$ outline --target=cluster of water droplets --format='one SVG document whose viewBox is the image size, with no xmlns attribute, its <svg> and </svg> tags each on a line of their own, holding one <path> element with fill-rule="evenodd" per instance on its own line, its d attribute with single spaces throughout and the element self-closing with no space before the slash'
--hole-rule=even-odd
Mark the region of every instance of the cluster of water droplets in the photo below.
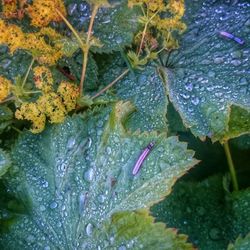
<svg viewBox="0 0 250 250">
<path fill-rule="evenodd" d="M 161 130 L 166 129 L 166 123 L 167 101 L 166 91 L 162 80 L 159 76 L 156 67 L 149 66 L 142 72 L 136 73 L 133 77 L 132 73 L 126 77 L 116 87 L 118 96 L 123 99 L 132 101 L 131 102 L 135 105 L 137 112 L 131 115 L 130 119 L 128 122 L 128 126 L 131 130 L 135 130 L 139 129 L 142 131 Z"/>
<path fill-rule="evenodd" d="M 175 58 L 171 58 L 176 62 L 174 73 L 176 78 L 173 83 L 169 84 L 170 92 L 176 107 L 181 113 L 181 115 L 190 126 L 195 126 L 194 130 L 198 134 L 203 135 L 207 135 L 211 134 L 211 124 L 215 116 L 212 112 L 210 117 L 207 111 L 210 104 L 218 107 L 218 111 L 225 113 L 230 102 L 249 108 L 250 104 L 249 94 L 250 90 L 249 59 L 250 52 L 249 41 L 250 38 L 249 3 L 239 3 L 235 2 L 233 5 L 205 2 L 203 7 L 193 19 L 195 23 L 190 26 L 189 30 L 182 43 L 182 47 L 179 54 L 175 54 Z M 243 45 L 220 35 L 221 30 L 230 33 L 246 42 Z"/>
</svg>

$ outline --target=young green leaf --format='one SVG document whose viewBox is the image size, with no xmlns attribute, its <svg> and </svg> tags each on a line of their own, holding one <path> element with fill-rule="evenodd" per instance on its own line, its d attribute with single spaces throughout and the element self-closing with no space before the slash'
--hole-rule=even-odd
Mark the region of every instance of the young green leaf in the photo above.
<svg viewBox="0 0 250 250">
<path fill-rule="evenodd" d="M 112 215 L 117 212 L 134 210 L 148 207 L 158 201 L 171 192 L 171 188 L 177 179 L 198 162 L 193 157 L 193 151 L 187 149 L 185 143 L 180 143 L 176 137 L 167 138 L 165 134 L 150 133 L 138 134 L 128 134 L 123 127 L 123 122 L 133 110 L 132 104 L 119 102 L 115 105 L 110 113 L 110 107 L 98 109 L 85 113 L 82 118 L 78 116 L 67 119 L 63 124 L 50 127 L 41 134 L 35 135 L 28 132 L 23 134 L 12 151 L 13 167 L 8 180 L 8 189 L 21 199 L 30 200 L 31 208 L 27 210 L 27 214 L 20 217 L 16 224 L 12 225 L 9 233 L 0 236 L 1 242 L 9 249 L 25 248 L 29 249 L 50 247 L 51 248 L 71 249 L 75 248 L 94 249 L 98 247 L 112 249 L 112 244 L 117 244 L 111 240 L 105 241 L 98 237 L 101 231 L 106 235 L 102 228 L 105 223 L 113 223 L 109 221 Z M 156 143 L 138 174 L 134 176 L 132 171 L 142 149 L 152 141 Z"/>
<path fill-rule="evenodd" d="M 238 237 L 234 243 L 230 243 L 227 249 L 228 250 L 246 250 L 250 249 L 250 233 L 244 238 L 243 238 L 240 236 Z"/>
<path fill-rule="evenodd" d="M 169 96 L 175 107 L 180 113 L 187 127 L 190 127 L 192 132 L 197 136 L 202 138 L 208 136 L 215 140 L 221 140 L 230 138 L 250 131 L 249 125 L 237 133 L 230 134 L 228 130 L 229 122 L 230 108 L 232 104 L 239 106 L 245 112 L 249 112 L 250 108 L 249 87 L 249 63 L 250 47 L 248 42 L 249 38 L 249 13 L 250 7 L 248 1 L 234 2 L 233 6 L 216 2 L 205 1 L 198 12 L 193 12 L 193 1 L 188 0 L 186 20 L 189 25 L 187 33 L 183 35 L 179 52 L 171 54 L 167 64 L 173 63 L 173 69 L 167 69 L 167 85 L 169 92 Z M 223 36 L 221 32 L 227 32 L 231 34 L 235 37 L 245 41 L 245 44 L 241 44 L 235 40 Z"/>
</svg>

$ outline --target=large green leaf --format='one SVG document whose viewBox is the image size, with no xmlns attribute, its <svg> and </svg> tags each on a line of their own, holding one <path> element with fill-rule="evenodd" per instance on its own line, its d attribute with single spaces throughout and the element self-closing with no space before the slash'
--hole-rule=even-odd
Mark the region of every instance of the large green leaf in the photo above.
<svg viewBox="0 0 250 250">
<path fill-rule="evenodd" d="M 134 35 L 137 31 L 139 26 L 138 19 L 139 12 L 137 8 L 129 8 L 127 5 L 127 1 L 122 1 L 122 2 L 114 4 L 109 8 L 102 7 L 99 9 L 94 22 L 93 33 L 94 37 L 99 39 L 103 46 L 101 48 L 93 47 L 91 49 L 96 52 L 104 53 L 109 53 L 113 51 L 119 51 L 122 47 L 130 45 L 132 42 Z M 80 0 L 72 2 L 71 0 L 68 4 L 66 3 L 68 11 L 69 16 L 67 17 L 74 27 L 80 31 L 84 30 L 86 33 L 88 29 L 88 25 L 91 14 L 91 9 L 88 3 L 84 2 Z M 74 42 L 70 42 L 70 46 L 78 46 L 76 39 Z"/>
<path fill-rule="evenodd" d="M 249 61 L 250 47 L 248 41 L 250 38 L 250 24 L 249 19 L 250 9 L 250 5 L 248 1 L 236 1 L 233 5 L 222 3 L 225 1 L 197 1 L 198 4 L 188 0 L 187 5 L 186 21 L 188 24 L 188 30 L 183 36 L 179 52 L 171 53 L 168 63 L 173 64 L 173 68 L 166 69 L 168 78 L 167 83 L 170 98 L 186 124 L 196 136 L 203 138 L 208 136 L 215 140 L 219 140 L 231 138 L 250 131 L 249 117 L 250 103 L 249 93 L 250 89 Z M 232 132 L 228 128 L 229 121 L 232 116 L 230 113 L 230 106 L 233 104 L 238 106 L 242 111 L 248 124 Z M 231 33 L 245 41 L 244 46 L 238 43 L 220 35 L 219 31 L 225 31 Z"/>
<path fill-rule="evenodd" d="M 227 245 L 234 240 L 240 235 L 245 236 L 250 230 L 250 209 L 249 205 L 250 199 L 250 190 L 248 189 L 237 192 L 231 194 L 226 192 L 223 188 L 222 179 L 220 176 L 214 176 L 199 183 L 191 182 L 180 182 L 176 184 L 173 192 L 162 202 L 156 205 L 152 208 L 153 214 L 158 219 L 156 220 L 164 222 L 170 227 L 175 227 L 180 230 L 180 232 L 189 235 L 191 242 L 199 248 L 203 250 L 220 249 L 226 249 Z"/>
<path fill-rule="evenodd" d="M 1 236 L 1 240 L 8 249 L 40 249 L 49 248 L 72 249 L 78 247 L 85 249 L 97 249 L 98 247 L 112 249 L 114 242 L 102 240 L 97 236 L 103 231 L 104 223 L 113 224 L 109 220 L 112 214 L 123 211 L 129 211 L 148 207 L 157 202 L 169 193 L 177 178 L 181 176 L 197 162 L 193 157 L 193 151 L 187 150 L 185 143 L 180 143 L 176 137 L 167 138 L 165 133 L 160 134 L 154 133 L 130 134 L 125 131 L 122 124 L 133 110 L 131 103 L 119 103 L 115 105 L 110 114 L 110 107 L 95 110 L 84 114 L 82 118 L 78 116 L 68 119 L 61 125 L 51 126 L 40 135 L 33 135 L 28 132 L 22 135 L 12 152 L 13 164 L 8 181 L 9 190 L 17 197 L 24 200 L 28 210 L 28 214 L 20 216 L 19 221 L 10 227 L 10 233 Z M 142 149 L 152 141 L 156 143 L 139 173 L 133 177 L 132 169 Z M 129 222 L 131 216 L 130 212 L 124 219 L 124 223 Z M 124 237 L 129 234 L 130 228 L 124 227 Z M 155 226 L 149 224 L 145 230 Z M 130 241 L 135 239 L 131 233 Z"/>
</svg>

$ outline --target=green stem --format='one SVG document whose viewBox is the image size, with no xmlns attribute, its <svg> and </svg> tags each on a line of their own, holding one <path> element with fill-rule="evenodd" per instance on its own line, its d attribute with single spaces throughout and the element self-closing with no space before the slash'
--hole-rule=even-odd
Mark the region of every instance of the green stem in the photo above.
<svg viewBox="0 0 250 250">
<path fill-rule="evenodd" d="M 103 93 L 110 88 L 117 82 L 125 76 L 129 71 L 129 69 L 126 69 L 125 71 L 114 80 L 110 83 L 104 88 L 93 96 L 92 95 L 91 99 L 94 99 L 101 95 Z"/>
<path fill-rule="evenodd" d="M 85 45 L 80 37 L 80 36 L 76 30 L 74 28 L 64 16 L 57 8 L 56 10 L 59 15 L 63 20 L 68 27 L 72 32 L 76 38 L 81 48 L 83 49 Z"/>
<path fill-rule="evenodd" d="M 223 144 L 226 156 L 229 168 L 231 177 L 232 178 L 232 182 L 234 191 L 238 191 L 239 189 L 236 173 L 234 165 L 231 154 L 229 146 L 228 141 L 227 141 Z"/>
<path fill-rule="evenodd" d="M 33 57 L 32 60 L 27 71 L 24 79 L 22 83 L 22 88 L 24 88 L 24 86 L 27 80 L 29 74 L 34 63 L 35 59 Z"/>
<path fill-rule="evenodd" d="M 81 77 L 80 82 L 79 88 L 80 96 L 84 95 L 83 94 L 83 86 L 86 74 L 87 67 L 88 57 L 90 46 L 90 42 L 93 26 L 95 17 L 99 8 L 99 5 L 94 5 L 93 11 L 92 12 L 90 21 L 87 34 L 86 46 L 85 47 L 83 50 L 83 61 Z"/>
</svg>

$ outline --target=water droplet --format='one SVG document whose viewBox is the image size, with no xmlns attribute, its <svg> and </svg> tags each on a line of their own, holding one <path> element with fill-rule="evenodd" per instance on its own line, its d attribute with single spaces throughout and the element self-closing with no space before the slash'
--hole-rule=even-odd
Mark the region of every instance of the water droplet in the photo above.
<svg viewBox="0 0 250 250">
<path fill-rule="evenodd" d="M 89 168 L 84 174 L 84 179 L 89 182 L 91 182 L 94 178 L 94 169 L 93 168 Z"/>
<path fill-rule="evenodd" d="M 58 206 L 57 202 L 53 201 L 50 205 L 51 210 L 52 209 L 54 209 Z"/>
<path fill-rule="evenodd" d="M 43 205 L 42 204 L 39 208 L 41 212 L 45 211 L 46 209 L 47 208 Z"/>
<path fill-rule="evenodd" d="M 218 57 L 214 58 L 214 63 L 216 64 L 220 64 L 224 62 L 224 58 L 222 57 Z"/>
<path fill-rule="evenodd" d="M 126 250 L 127 249 L 126 246 L 122 245 L 118 247 L 118 250 Z"/>
<path fill-rule="evenodd" d="M 232 60 L 231 63 L 232 64 L 235 66 L 237 66 L 241 65 L 241 61 L 239 60 Z"/>
<path fill-rule="evenodd" d="M 108 155 L 110 155 L 112 151 L 111 147 L 107 147 L 107 149 L 106 150 Z"/>
<path fill-rule="evenodd" d="M 212 78 L 213 77 L 215 76 L 215 72 L 211 71 L 209 71 L 208 74 L 208 76 Z"/>
<path fill-rule="evenodd" d="M 189 82 L 185 84 L 185 88 L 186 90 L 191 92 L 193 89 L 193 84 Z"/>
<path fill-rule="evenodd" d="M 239 82 L 240 85 L 247 85 L 248 83 L 247 79 L 244 77 L 240 79 Z"/>
<path fill-rule="evenodd" d="M 30 243 L 34 243 L 35 242 L 35 238 L 34 235 L 30 234 L 27 238 L 27 241 Z"/>
<path fill-rule="evenodd" d="M 71 137 L 68 141 L 67 143 L 67 147 L 69 150 L 73 148 L 75 146 L 76 142 L 76 141 L 75 137 Z"/>
<path fill-rule="evenodd" d="M 102 194 L 97 197 L 99 198 L 97 198 L 100 203 L 104 203 L 106 198 L 103 194 Z"/>
<path fill-rule="evenodd" d="M 82 215 L 86 204 L 87 198 L 88 193 L 86 191 L 85 193 L 81 193 L 79 196 L 79 214 Z"/>
<path fill-rule="evenodd" d="M 198 105 L 200 101 L 198 97 L 193 97 L 191 100 L 191 101 L 194 105 Z"/>
<path fill-rule="evenodd" d="M 77 4 L 75 3 L 71 3 L 73 4 L 69 4 L 67 8 L 67 11 L 69 16 L 73 16 L 76 11 L 77 7 Z"/>
<path fill-rule="evenodd" d="M 88 223 L 85 229 L 86 230 L 86 234 L 89 236 L 91 236 L 93 232 L 93 225 L 90 223 Z"/>
</svg>

